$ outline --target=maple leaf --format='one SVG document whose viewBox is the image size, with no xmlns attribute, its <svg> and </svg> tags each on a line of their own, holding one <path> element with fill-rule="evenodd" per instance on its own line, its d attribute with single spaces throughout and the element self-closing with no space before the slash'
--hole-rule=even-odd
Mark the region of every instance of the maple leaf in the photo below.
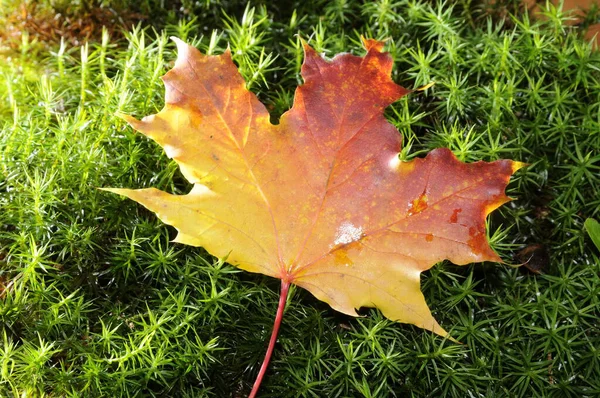
<svg viewBox="0 0 600 398">
<path fill-rule="evenodd" d="M 282 297 L 291 283 L 301 286 L 342 313 L 357 316 L 357 307 L 377 307 L 390 320 L 414 324 L 443 336 L 447 335 L 433 317 L 420 290 L 420 274 L 445 258 L 456 264 L 501 260 L 486 241 L 485 217 L 510 199 L 503 193 L 511 175 L 523 164 L 508 160 L 463 164 L 447 149 L 436 149 L 423 158 L 405 162 L 399 160 L 400 134 L 383 116 L 384 108 L 410 91 L 391 81 L 392 58 L 382 51 L 383 42 L 362 40 L 367 52 L 364 57 L 343 53 L 327 62 L 306 44 L 302 75 L 305 83 L 296 89 L 293 107 L 274 126 L 264 105 L 246 88 L 228 50 L 222 55 L 208 56 L 175 38 L 179 53 L 174 68 L 163 77 L 166 88 L 166 105 L 162 111 L 141 121 L 123 115 L 131 126 L 156 141 L 178 164 L 185 178 L 195 185 L 188 195 L 174 195 L 155 189 L 107 189 L 141 203 L 179 231 L 175 242 L 198 246 L 244 270 L 265 274 L 282 280 Z"/>
</svg>

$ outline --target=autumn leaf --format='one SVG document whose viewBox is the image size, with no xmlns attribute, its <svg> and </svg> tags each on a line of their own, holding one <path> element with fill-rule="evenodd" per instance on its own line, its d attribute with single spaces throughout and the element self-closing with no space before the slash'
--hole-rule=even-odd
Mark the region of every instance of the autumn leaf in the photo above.
<svg viewBox="0 0 600 398">
<path fill-rule="evenodd" d="M 447 149 L 436 149 L 423 158 L 404 163 L 398 157 L 402 142 L 399 133 L 383 116 L 384 109 L 409 91 L 391 81 L 392 58 L 382 51 L 383 42 L 364 40 L 365 57 L 342 54 L 327 62 L 306 44 L 302 75 L 305 83 L 296 89 L 293 107 L 274 126 L 264 105 L 248 90 L 229 54 L 207 56 L 176 38 L 178 57 L 173 69 L 163 77 L 166 88 L 166 105 L 162 111 L 141 121 L 123 115 L 131 126 L 156 141 L 177 164 L 193 187 L 188 195 L 174 195 L 155 189 L 108 189 L 141 203 L 178 231 L 176 242 L 200 247 L 240 268 L 281 279 L 286 292 L 290 283 L 303 287 L 336 310 L 356 317 L 358 307 L 378 307 L 388 319 L 413 324 L 444 336 L 446 332 L 433 317 L 420 290 L 420 274 L 445 258 L 457 264 L 485 261 L 501 261 L 486 240 L 485 217 L 510 199 L 503 193 L 510 177 L 523 164 L 508 160 L 463 164 Z"/>
</svg>

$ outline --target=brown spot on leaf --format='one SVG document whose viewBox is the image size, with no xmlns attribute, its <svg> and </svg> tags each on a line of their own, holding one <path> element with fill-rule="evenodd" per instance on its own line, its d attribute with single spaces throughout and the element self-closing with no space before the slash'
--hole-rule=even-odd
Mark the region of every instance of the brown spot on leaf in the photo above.
<svg viewBox="0 0 600 398">
<path fill-rule="evenodd" d="M 333 254 L 334 254 L 334 260 L 336 265 L 342 265 L 340 266 L 348 265 L 352 265 L 353 261 L 348 257 L 348 252 L 346 247 L 342 247 L 342 248 L 335 250 Z"/>
<path fill-rule="evenodd" d="M 409 206 L 408 215 L 409 216 L 420 213 L 428 208 L 428 199 L 426 194 L 422 193 L 417 199 L 413 200 Z"/>
<path fill-rule="evenodd" d="M 469 229 L 469 234 L 470 238 L 467 241 L 467 243 L 471 249 L 475 254 L 480 254 L 484 252 L 484 248 L 487 246 L 487 241 L 484 236 L 484 231 L 472 226 Z"/>
<path fill-rule="evenodd" d="M 458 219 L 458 214 L 463 211 L 462 210 L 461 208 L 458 208 L 453 210 L 453 214 L 451 216 L 449 220 L 450 223 L 457 223 Z"/>
<path fill-rule="evenodd" d="M 349 253 L 352 251 L 360 251 L 361 247 L 359 242 L 352 242 L 347 244 L 339 245 L 333 249 L 333 253 L 334 259 L 336 265 L 344 266 L 348 267 L 354 265 L 354 261 L 350 258 Z"/>
</svg>

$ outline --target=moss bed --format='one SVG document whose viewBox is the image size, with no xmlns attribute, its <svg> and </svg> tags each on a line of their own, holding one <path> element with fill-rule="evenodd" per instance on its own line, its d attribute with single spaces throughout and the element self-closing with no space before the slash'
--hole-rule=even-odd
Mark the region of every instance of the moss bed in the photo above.
<svg viewBox="0 0 600 398">
<path fill-rule="evenodd" d="M 566 25 L 570 15 L 551 5 L 542 10 L 542 18 L 534 19 L 518 1 L 430 1 L 421 0 L 253 2 L 221 1 L 181 1 L 168 6 L 153 0 L 130 3 L 123 1 L 83 1 L 61 13 L 63 19 L 109 9 L 127 17 L 101 31 L 99 22 L 87 41 L 71 39 L 77 32 L 62 31 L 63 38 L 35 34 L 8 34 L 8 26 L 19 22 L 19 5 L 3 5 L 0 15 L 4 28 L 0 66 L 0 397 L 240 397 L 248 394 L 263 357 L 277 305 L 279 281 L 241 272 L 198 249 L 170 243 L 176 232 L 140 206 L 96 189 L 100 187 L 155 187 L 174 193 L 186 193 L 190 187 L 159 147 L 124 124 L 114 113 L 123 112 L 141 117 L 162 109 L 164 91 L 160 78 L 173 63 L 175 47 L 167 36 L 176 35 L 206 52 L 220 53 L 229 45 L 249 88 L 267 104 L 275 119 L 290 107 L 302 60 L 301 36 L 326 57 L 346 50 L 361 55 L 360 35 L 387 40 L 386 47 L 395 60 L 393 79 L 411 89 L 435 81 L 434 87 L 408 96 L 389 107 L 386 115 L 404 137 L 403 158 L 410 159 L 444 145 L 465 161 L 509 158 L 530 164 L 514 177 L 507 191 L 516 199 L 489 218 L 490 241 L 507 264 L 487 263 L 458 267 L 444 261 L 422 276 L 423 291 L 438 320 L 461 344 L 456 344 L 415 327 L 385 320 L 377 310 L 362 310 L 365 317 L 353 318 L 339 314 L 301 289 L 292 289 L 276 350 L 261 391 L 261 397 L 600 397 L 600 255 L 583 230 L 584 219 L 600 215 L 600 55 L 581 36 L 587 25 L 598 18 L 593 9 L 579 26 Z M 58 15 L 57 2 L 41 1 L 39 12 Z"/>
</svg>

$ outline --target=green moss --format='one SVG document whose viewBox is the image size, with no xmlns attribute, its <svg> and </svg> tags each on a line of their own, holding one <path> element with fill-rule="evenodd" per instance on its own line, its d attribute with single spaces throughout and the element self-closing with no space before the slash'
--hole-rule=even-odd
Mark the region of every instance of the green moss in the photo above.
<svg viewBox="0 0 600 398">
<path fill-rule="evenodd" d="M 278 281 L 241 272 L 195 248 L 169 243 L 175 232 L 137 204 L 100 191 L 96 187 L 157 187 L 177 194 L 190 188 L 160 148 L 128 127 L 114 114 L 121 111 L 141 117 L 159 110 L 164 102 L 161 77 L 175 57 L 170 33 L 186 39 L 204 51 L 219 53 L 229 44 L 248 85 L 268 105 L 275 120 L 291 105 L 303 56 L 298 34 L 327 56 L 346 51 L 361 53 L 360 34 L 384 40 L 395 61 L 394 80 L 410 88 L 436 81 L 434 87 L 401 99 L 385 113 L 404 137 L 406 160 L 445 145 L 466 161 L 510 158 L 531 164 L 514 178 L 508 190 L 516 200 L 501 208 L 489 220 L 492 245 L 508 263 L 518 263 L 513 254 L 528 245 L 541 244 L 550 254 L 550 262 L 542 276 L 506 265 L 484 264 L 462 267 L 441 263 L 423 276 L 423 291 L 441 324 L 465 345 L 455 344 L 411 326 L 390 322 L 371 309 L 359 320 L 340 315 L 301 289 L 293 289 L 272 363 L 262 389 L 262 396 L 456 396 L 579 397 L 600 395 L 600 285 L 598 252 L 582 229 L 586 217 L 599 217 L 600 154 L 600 57 L 565 20 L 560 9 L 549 7 L 546 22 L 534 22 L 516 2 L 497 2 L 509 8 L 485 11 L 472 1 L 437 2 L 402 0 L 369 2 L 332 1 L 246 7 L 235 2 L 182 2 L 182 9 L 162 9 L 159 2 L 142 2 L 149 15 L 165 14 L 155 22 L 158 34 L 147 28 L 135 28 L 114 42 L 106 31 L 102 40 L 79 47 L 56 44 L 51 52 L 30 52 L 26 40 L 16 54 L 0 63 L 0 377 L 0 396 L 235 396 L 247 394 L 262 360 L 278 300 Z"/>
</svg>

